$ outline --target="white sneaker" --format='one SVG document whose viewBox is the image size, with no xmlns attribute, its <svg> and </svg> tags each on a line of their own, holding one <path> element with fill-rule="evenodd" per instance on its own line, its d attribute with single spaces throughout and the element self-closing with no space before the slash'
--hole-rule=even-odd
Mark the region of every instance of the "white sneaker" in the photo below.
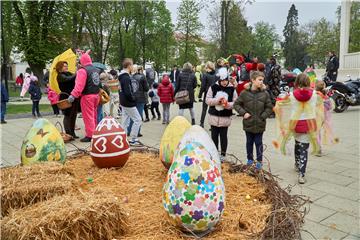
<svg viewBox="0 0 360 240">
<path fill-rule="evenodd" d="M 138 146 L 142 146 L 143 144 L 136 139 L 132 140 L 129 141 L 130 146 L 137 147 Z"/>
<path fill-rule="evenodd" d="M 304 184 L 306 181 L 305 176 L 303 176 L 300 174 L 298 178 L 299 185 L 300 184 Z"/>
</svg>

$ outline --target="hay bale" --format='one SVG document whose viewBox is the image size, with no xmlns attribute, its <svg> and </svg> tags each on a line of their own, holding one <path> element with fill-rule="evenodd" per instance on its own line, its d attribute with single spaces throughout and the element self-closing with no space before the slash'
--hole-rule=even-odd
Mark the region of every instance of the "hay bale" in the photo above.
<svg viewBox="0 0 360 240">
<path fill-rule="evenodd" d="M 72 239 L 110 239 L 121 236 L 126 231 L 126 220 L 127 216 L 121 206 L 118 199 L 110 192 L 106 192 L 98 189 L 95 189 L 88 192 L 73 192 L 73 193 L 55 197 L 49 200 L 12 212 L 1 221 L 3 239 Z"/>
<path fill-rule="evenodd" d="M 6 216 L 11 210 L 20 208 L 42 201 L 49 199 L 55 196 L 64 194 L 72 189 L 73 179 L 72 174 L 64 168 L 62 164 L 51 162 L 41 164 L 36 164 L 29 166 L 20 166 L 12 168 L 1 169 L 2 182 L 1 187 L 1 215 Z"/>
</svg>

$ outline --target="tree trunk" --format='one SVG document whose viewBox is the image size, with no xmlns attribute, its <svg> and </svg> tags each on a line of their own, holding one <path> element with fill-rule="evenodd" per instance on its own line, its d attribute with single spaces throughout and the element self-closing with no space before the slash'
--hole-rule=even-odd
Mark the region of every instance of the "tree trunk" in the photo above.
<svg viewBox="0 0 360 240">
<path fill-rule="evenodd" d="M 146 46 L 146 13 L 147 13 L 146 9 L 146 5 L 144 3 L 143 22 L 143 29 L 142 46 L 142 51 L 143 49 L 142 53 L 143 67 L 145 70 L 146 57 L 145 59 L 146 48 L 145 50 Z"/>
<path fill-rule="evenodd" d="M 28 63 L 34 75 L 38 78 L 40 84 L 41 82 L 42 84 L 42 79 L 44 78 L 44 74 L 43 71 L 45 67 L 45 64 L 38 64 L 30 63 L 30 62 Z"/>
</svg>

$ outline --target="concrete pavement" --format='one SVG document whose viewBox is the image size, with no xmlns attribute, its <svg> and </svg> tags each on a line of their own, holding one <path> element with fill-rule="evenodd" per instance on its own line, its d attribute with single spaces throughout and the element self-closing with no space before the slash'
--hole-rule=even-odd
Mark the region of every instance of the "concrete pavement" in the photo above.
<svg viewBox="0 0 360 240">
<path fill-rule="evenodd" d="M 303 185 L 297 184 L 297 176 L 293 169 L 294 157 L 280 155 L 273 147 L 271 143 L 275 135 L 275 119 L 267 119 L 267 130 L 264 134 L 264 143 L 267 147 L 264 153 L 269 162 L 265 161 L 264 168 L 268 169 L 270 167 L 273 174 L 278 175 L 281 179 L 279 183 L 283 186 L 293 185 L 292 193 L 303 194 L 311 198 L 310 211 L 305 220 L 304 229 L 312 233 L 316 239 L 360 239 L 360 227 L 359 208 L 360 204 L 359 187 L 359 162 L 360 158 L 359 147 L 360 133 L 359 129 L 360 107 L 350 107 L 346 112 L 339 114 L 333 113 L 334 130 L 341 142 L 334 146 L 323 146 L 324 156 L 320 157 L 310 156 L 306 175 L 307 183 Z M 19 164 L 21 143 L 24 136 L 35 119 L 29 118 L 7 120 L 8 124 L 0 125 L 1 137 L 1 167 Z M 245 140 L 245 135 L 242 129 L 242 122 L 240 118 L 235 117 L 229 130 L 229 142 L 228 153 L 233 153 L 245 162 L 246 157 Z M 147 145 L 158 147 L 165 126 L 159 121 L 152 121 L 143 124 L 142 131 L 143 136 L 140 140 Z M 197 114 L 195 123 L 198 123 L 201 112 L 201 103 L 195 103 L 195 110 Z M 84 134 L 83 120 L 79 118 L 76 124 L 82 128 L 77 133 L 81 138 Z M 171 117 L 176 116 L 178 109 L 176 105 L 171 105 Z M 75 145 L 82 149 L 90 145 L 76 141 Z M 314 239 L 311 235 L 304 231 L 302 235 L 304 239 Z M 51 122 L 62 121 L 62 118 L 48 117 Z M 72 145 L 67 144 L 67 150 L 75 149 Z M 189 111 L 184 114 L 190 120 Z M 204 127 L 208 130 L 209 126 Z"/>
</svg>

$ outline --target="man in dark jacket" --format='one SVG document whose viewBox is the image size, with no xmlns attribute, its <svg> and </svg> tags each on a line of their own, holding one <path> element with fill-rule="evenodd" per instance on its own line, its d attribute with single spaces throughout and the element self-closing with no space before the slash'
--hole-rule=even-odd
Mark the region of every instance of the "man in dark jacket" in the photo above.
<svg viewBox="0 0 360 240">
<path fill-rule="evenodd" d="M 192 70 L 192 65 L 188 62 L 183 65 L 183 70 L 179 75 L 178 79 L 176 81 L 175 93 L 175 97 L 176 97 L 176 93 L 181 92 L 179 91 L 187 90 L 189 94 L 190 101 L 188 103 L 182 104 L 179 105 L 179 115 L 182 116 L 184 115 L 184 109 L 189 109 L 192 121 L 192 125 L 195 125 L 195 113 L 193 108 L 193 104 L 195 100 L 194 94 L 194 90 L 197 86 L 197 81 L 195 75 Z"/>
<path fill-rule="evenodd" d="M 329 55 L 329 59 L 327 63 L 326 70 L 327 75 L 330 79 L 331 81 L 335 82 L 337 79 L 338 70 L 339 66 L 339 61 L 334 51 L 330 51 L 328 55 Z"/>
<path fill-rule="evenodd" d="M 178 78 L 179 72 L 178 68 L 177 70 L 177 65 L 175 65 L 174 64 L 173 69 L 170 74 L 170 77 L 171 83 L 175 83 L 177 78 Z"/>
<path fill-rule="evenodd" d="M 143 73 L 142 72 L 142 67 L 140 67 L 136 66 L 133 70 L 135 73 L 132 77 L 135 81 L 132 83 L 137 85 L 137 90 L 134 94 L 136 99 L 136 107 L 142 119 L 145 105 L 147 101 L 147 97 L 148 97 L 147 93 L 149 90 L 149 86 L 147 81 Z M 133 122 L 134 121 L 130 120 L 130 124 L 127 132 L 130 133 L 132 128 Z M 140 134 L 141 126 L 138 133 L 138 137 L 142 136 L 141 132 Z"/>
<path fill-rule="evenodd" d="M 1 83 L 1 124 L 6 124 L 7 122 L 5 120 L 6 108 L 6 104 L 9 100 L 8 92 L 7 91 L 3 83 Z"/>
<path fill-rule="evenodd" d="M 130 133 L 131 140 L 129 142 L 131 146 L 136 146 L 141 145 L 137 138 L 142 121 L 141 122 L 141 117 L 136 107 L 136 100 L 135 93 L 138 89 L 137 85 L 136 80 L 132 80 L 131 73 L 133 69 L 133 60 L 129 58 L 125 58 L 123 62 L 123 69 L 120 73 L 119 78 L 121 88 L 120 93 L 120 103 L 122 107 L 122 113 L 123 111 L 122 120 L 122 125 L 127 132 L 131 119 L 134 123 Z"/>
<path fill-rule="evenodd" d="M 209 88 L 215 83 L 217 79 L 216 78 L 215 66 L 214 63 L 210 62 L 207 62 L 205 68 L 206 72 L 207 73 L 203 74 L 199 96 L 201 96 L 204 92 L 204 97 L 202 107 L 202 112 L 201 116 L 200 125 L 202 127 L 204 127 L 204 123 L 206 114 L 208 107 L 208 106 L 206 103 L 206 95 Z"/>
</svg>

